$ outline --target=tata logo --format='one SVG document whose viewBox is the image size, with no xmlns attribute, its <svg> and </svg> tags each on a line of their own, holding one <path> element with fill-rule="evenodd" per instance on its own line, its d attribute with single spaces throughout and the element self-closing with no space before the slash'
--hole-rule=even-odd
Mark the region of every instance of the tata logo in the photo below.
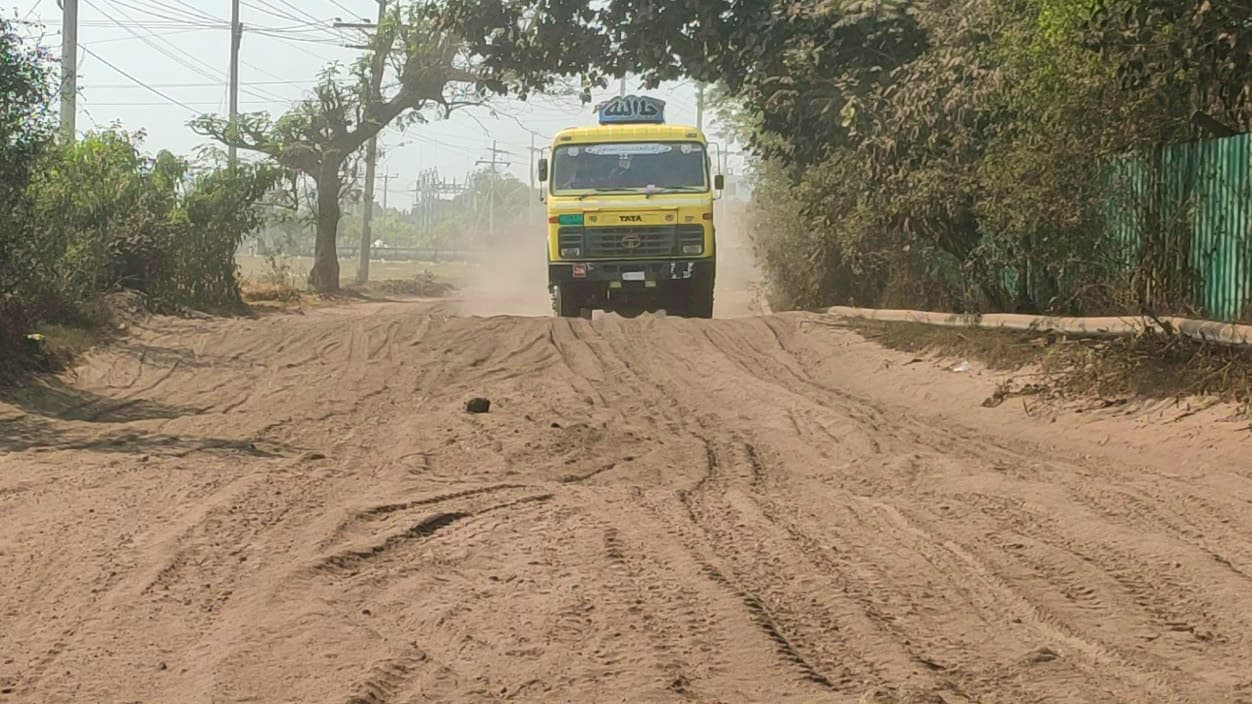
<svg viewBox="0 0 1252 704">
<path fill-rule="evenodd" d="M 644 221 L 643 216 L 639 215 L 624 215 L 620 217 L 620 222 L 642 223 Z"/>
</svg>

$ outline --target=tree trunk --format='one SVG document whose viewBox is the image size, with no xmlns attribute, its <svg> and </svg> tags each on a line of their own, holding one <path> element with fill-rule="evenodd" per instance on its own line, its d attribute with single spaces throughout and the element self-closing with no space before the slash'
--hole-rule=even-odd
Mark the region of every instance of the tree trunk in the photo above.
<svg viewBox="0 0 1252 704">
<path fill-rule="evenodd" d="M 317 179 L 318 206 L 316 235 L 313 267 L 309 275 L 309 284 L 314 291 L 321 293 L 330 293 L 338 291 L 340 287 L 340 267 L 337 252 L 337 240 L 338 228 L 341 217 L 341 208 L 339 200 L 340 184 L 338 168 L 323 168 Z"/>
</svg>

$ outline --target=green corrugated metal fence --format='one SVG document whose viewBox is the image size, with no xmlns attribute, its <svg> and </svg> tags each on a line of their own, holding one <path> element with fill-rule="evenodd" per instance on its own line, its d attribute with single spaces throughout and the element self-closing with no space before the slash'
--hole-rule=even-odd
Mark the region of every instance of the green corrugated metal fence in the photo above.
<svg viewBox="0 0 1252 704">
<path fill-rule="evenodd" d="M 1166 146 L 1152 152 L 1124 157 L 1113 165 L 1109 225 L 1112 242 L 1128 271 L 1138 278 L 1137 287 L 1147 303 L 1171 309 L 1185 303 L 1207 317 L 1228 321 L 1252 319 L 1252 158 L 1252 134 L 1223 139 Z"/>
</svg>

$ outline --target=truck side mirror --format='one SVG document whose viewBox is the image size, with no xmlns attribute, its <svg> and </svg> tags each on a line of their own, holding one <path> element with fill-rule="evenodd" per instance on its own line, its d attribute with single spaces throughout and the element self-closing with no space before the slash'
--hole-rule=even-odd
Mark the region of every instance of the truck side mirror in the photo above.
<svg viewBox="0 0 1252 704">
<path fill-rule="evenodd" d="M 714 186 L 716 190 L 720 191 L 724 190 L 725 186 L 725 178 L 723 174 L 716 174 L 714 180 Z"/>
<path fill-rule="evenodd" d="M 540 158 L 538 165 L 538 178 L 540 182 L 547 182 L 549 177 L 549 161 L 545 158 Z"/>
</svg>

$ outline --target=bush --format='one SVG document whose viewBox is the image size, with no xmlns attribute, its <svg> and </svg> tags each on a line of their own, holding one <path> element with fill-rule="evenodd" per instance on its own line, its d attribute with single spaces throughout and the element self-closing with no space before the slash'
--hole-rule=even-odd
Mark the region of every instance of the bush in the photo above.
<svg viewBox="0 0 1252 704">
<path fill-rule="evenodd" d="M 241 304 L 234 257 L 243 238 L 263 224 L 258 204 L 283 174 L 276 166 L 242 165 L 233 170 L 224 168 L 219 159 L 207 158 L 193 163 L 163 151 L 153 159 L 140 151 L 142 136 L 115 130 L 94 133 L 71 145 L 55 144 L 56 116 L 52 106 L 55 86 L 54 61 L 45 50 L 25 44 L 10 20 L 0 21 L 0 360 L 29 351 L 28 335 L 39 322 L 81 319 L 80 313 L 106 294 L 124 289 L 137 290 L 157 306 L 221 307 Z"/>
<path fill-rule="evenodd" d="M 58 295 L 66 302 L 87 300 L 106 292 L 128 289 L 142 292 L 160 306 L 222 306 L 240 303 L 235 255 L 244 237 L 262 224 L 257 203 L 275 183 L 279 171 L 267 166 L 241 165 L 235 170 L 198 167 L 165 151 L 150 159 L 138 150 L 139 138 L 117 130 L 89 135 L 75 145 L 53 151 L 31 185 L 35 221 L 45 260 L 53 265 Z"/>
<path fill-rule="evenodd" d="M 2 333 L 10 343 L 25 335 L 36 320 L 54 320 L 74 317 L 80 307 L 116 290 L 136 290 L 157 308 L 226 308 L 242 305 L 234 257 L 244 237 L 261 226 L 263 217 L 258 203 L 274 186 L 281 173 L 276 167 L 244 164 L 232 171 L 214 163 L 193 164 L 164 151 L 152 159 L 140 151 L 141 136 L 115 130 L 90 134 L 73 145 L 48 147 L 36 163 L 20 203 L 21 227 L 9 231 L 14 259 L 0 303 L 5 317 Z"/>
<path fill-rule="evenodd" d="M 960 3 L 943 0 L 931 3 L 819 3 L 811 23 L 800 23 L 778 52 L 787 62 L 736 90 L 740 111 L 728 115 L 767 161 L 760 169 L 756 200 L 763 264 L 781 304 L 803 307 L 840 303 L 977 312 L 1006 311 L 1088 314 L 1155 312 L 1230 316 L 1230 311 L 1209 311 L 1197 293 L 1204 285 L 1202 238 L 1191 241 L 1193 221 L 1219 217 L 1197 209 L 1197 198 L 1184 194 L 1205 181 L 1178 157 L 1161 161 L 1161 147 L 1252 131 L 1252 84 L 1248 34 L 1229 29 L 1250 19 L 1247 3 L 1213 3 L 1202 0 L 1038 0 Z M 917 41 L 843 44 L 851 58 L 831 65 L 829 53 L 840 49 L 823 23 L 889 38 L 916 36 Z M 857 16 L 858 8 L 874 8 L 870 16 Z M 903 14 L 886 10 L 908 4 Z"/>
<path fill-rule="evenodd" d="M 27 184 L 44 148 L 51 142 L 57 122 L 50 108 L 54 83 L 51 58 L 44 51 L 26 45 L 8 20 L 0 19 L 0 169 L 0 355 L 10 354 L 23 343 L 35 313 L 28 304 L 40 297 L 40 281 L 29 273 L 33 262 L 31 247 L 34 242 L 30 236 Z"/>
</svg>

